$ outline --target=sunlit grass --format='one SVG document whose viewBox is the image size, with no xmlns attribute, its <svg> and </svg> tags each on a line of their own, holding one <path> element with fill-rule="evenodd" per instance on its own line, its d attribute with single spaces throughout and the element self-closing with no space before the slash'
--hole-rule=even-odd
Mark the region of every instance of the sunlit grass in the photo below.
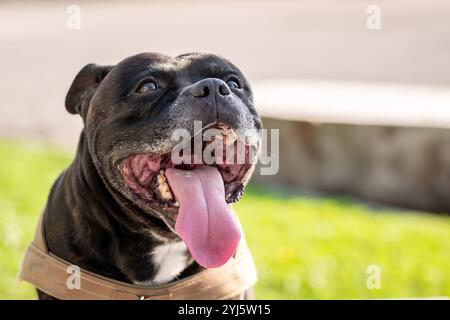
<svg viewBox="0 0 450 320">
<path fill-rule="evenodd" d="M 338 299 L 441 296 L 450 294 L 450 218 L 422 213 L 371 210 L 366 206 L 346 200 L 330 198 L 273 197 L 271 192 L 253 189 L 245 195 L 245 199 L 236 206 L 244 226 L 259 269 L 260 279 L 256 292 L 258 298 L 283 299 Z M 367 268 L 371 265 L 378 265 L 381 271 L 381 288 L 377 290 L 368 290 L 367 285 Z"/>
<path fill-rule="evenodd" d="M 259 282 L 256 288 L 256 298 L 285 299 L 413 297 L 450 295 L 450 218 L 421 213 L 374 210 L 350 200 L 341 198 L 312 198 L 281 193 L 255 187 L 249 189 L 243 200 L 235 206 L 243 225 L 259 271 Z M 58 175 L 70 162 L 71 156 L 56 149 L 36 144 L 0 141 L 0 299 L 34 299 L 35 295 L 33 288 L 27 284 L 17 282 L 16 277 L 25 248 L 33 236 L 35 223 L 45 203 L 49 188 Z M 366 285 L 368 265 L 377 264 L 381 269 L 381 289 L 369 290 Z"/>
<path fill-rule="evenodd" d="M 19 283 L 16 278 L 23 254 L 34 233 L 34 228 L 38 217 L 45 203 L 49 188 L 60 172 L 69 162 L 69 157 L 58 150 L 32 143 L 0 141 L 0 299 L 26 299 L 36 297 L 32 287 L 24 283 Z"/>
</svg>

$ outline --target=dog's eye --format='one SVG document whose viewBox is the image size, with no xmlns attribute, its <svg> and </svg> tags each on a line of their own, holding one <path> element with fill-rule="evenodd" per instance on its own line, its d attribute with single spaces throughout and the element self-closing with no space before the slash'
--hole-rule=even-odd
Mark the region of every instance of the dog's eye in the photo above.
<svg viewBox="0 0 450 320">
<path fill-rule="evenodd" d="M 234 78 L 230 78 L 226 83 L 230 89 L 236 88 L 234 89 L 240 89 L 241 87 L 239 81 L 239 80 L 233 77 Z"/>
<path fill-rule="evenodd" d="M 158 87 L 155 82 L 151 81 L 146 81 L 140 85 L 136 91 L 136 92 L 141 93 L 147 93 L 147 92 L 156 90 Z"/>
</svg>

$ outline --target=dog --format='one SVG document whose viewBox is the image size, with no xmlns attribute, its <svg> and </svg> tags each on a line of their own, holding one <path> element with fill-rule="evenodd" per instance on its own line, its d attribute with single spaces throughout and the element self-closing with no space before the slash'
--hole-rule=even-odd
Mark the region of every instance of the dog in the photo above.
<svg viewBox="0 0 450 320">
<path fill-rule="evenodd" d="M 175 130 L 182 129 L 196 137 L 195 122 L 202 121 L 201 132 L 207 128 L 237 132 L 241 130 L 260 130 L 262 126 L 260 118 L 254 107 L 250 85 L 240 70 L 228 60 L 213 54 L 191 53 L 172 57 L 156 53 L 142 53 L 127 58 L 114 66 L 87 65 L 77 74 L 66 96 L 65 105 L 68 113 L 81 115 L 84 126 L 80 136 L 75 159 L 57 179 L 51 189 L 42 220 L 44 236 L 48 250 L 56 256 L 93 273 L 116 280 L 141 286 L 159 286 L 200 272 L 206 268 L 215 268 L 224 264 L 234 252 L 239 241 L 241 229 L 230 208 L 230 204 L 239 200 L 254 169 L 254 163 L 230 164 L 224 163 L 174 164 L 170 156 L 176 144 L 172 136 Z M 37 289 L 39 299 L 53 299 L 51 295 Z M 259 143 L 245 145 L 253 150 L 259 149 Z M 232 137 L 230 144 L 235 146 L 240 140 Z M 240 298 L 251 296 L 249 291 Z"/>
</svg>

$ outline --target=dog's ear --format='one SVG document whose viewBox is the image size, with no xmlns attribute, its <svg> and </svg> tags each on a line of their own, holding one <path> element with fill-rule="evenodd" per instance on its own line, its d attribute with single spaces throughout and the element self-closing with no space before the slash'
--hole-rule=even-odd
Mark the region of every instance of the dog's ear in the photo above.
<svg viewBox="0 0 450 320">
<path fill-rule="evenodd" d="M 74 114 L 80 114 L 84 119 L 90 102 L 90 101 L 98 86 L 104 78 L 113 67 L 114 66 L 101 66 L 94 64 L 89 64 L 81 69 L 73 81 L 65 99 L 65 105 L 68 112 Z"/>
</svg>

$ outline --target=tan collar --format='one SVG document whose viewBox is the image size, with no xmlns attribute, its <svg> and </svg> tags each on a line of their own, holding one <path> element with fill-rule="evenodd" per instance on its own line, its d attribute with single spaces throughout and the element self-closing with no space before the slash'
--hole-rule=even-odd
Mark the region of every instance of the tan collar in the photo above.
<svg viewBox="0 0 450 320">
<path fill-rule="evenodd" d="M 48 251 L 44 239 L 41 216 L 37 225 L 35 237 L 26 252 L 18 279 L 26 281 L 42 291 L 58 299 L 95 300 L 123 300 L 156 299 L 166 300 L 171 299 L 229 299 L 234 298 L 253 286 L 257 281 L 256 271 L 251 254 L 243 239 L 234 256 L 226 264 L 219 268 L 205 270 L 191 276 L 161 286 L 151 287 L 130 284 L 102 276 L 80 268 L 80 288 L 69 289 L 67 283 L 71 274 L 69 270 L 74 265 L 54 255 Z"/>
</svg>

